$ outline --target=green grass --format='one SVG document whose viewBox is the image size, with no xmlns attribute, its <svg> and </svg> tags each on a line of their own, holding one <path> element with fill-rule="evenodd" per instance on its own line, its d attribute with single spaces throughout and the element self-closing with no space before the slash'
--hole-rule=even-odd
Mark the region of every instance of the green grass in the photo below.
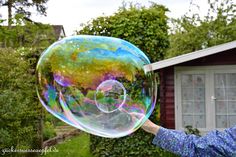
<svg viewBox="0 0 236 157">
<path fill-rule="evenodd" d="M 49 152 L 43 157 L 92 157 L 92 153 L 91 155 L 90 150 L 89 144 L 90 146 L 90 141 L 89 134 L 82 132 L 81 134 L 77 136 L 67 140 L 62 143 L 59 144 L 51 147 L 51 150 L 55 150 L 58 152 Z"/>
</svg>

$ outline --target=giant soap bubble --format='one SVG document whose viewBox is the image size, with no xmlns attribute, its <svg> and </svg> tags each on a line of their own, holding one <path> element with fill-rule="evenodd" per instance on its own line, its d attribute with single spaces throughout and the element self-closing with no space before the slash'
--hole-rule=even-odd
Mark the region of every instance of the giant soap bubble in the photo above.
<svg viewBox="0 0 236 157">
<path fill-rule="evenodd" d="M 150 62 L 143 52 L 129 42 L 117 38 L 96 36 L 80 36 L 68 37 L 56 42 L 43 52 L 37 64 L 37 71 L 38 81 L 37 90 L 40 101 L 49 112 L 61 120 L 77 128 L 92 134 L 104 137 L 115 138 L 125 136 L 133 132 L 139 128 L 151 114 L 154 108 L 156 96 L 156 84 L 154 74 L 145 70 L 144 66 L 150 64 Z"/>
</svg>

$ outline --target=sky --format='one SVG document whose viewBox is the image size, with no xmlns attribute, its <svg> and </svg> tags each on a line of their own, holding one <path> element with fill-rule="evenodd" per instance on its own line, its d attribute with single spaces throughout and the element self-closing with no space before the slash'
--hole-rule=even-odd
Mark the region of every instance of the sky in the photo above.
<svg viewBox="0 0 236 157">
<path fill-rule="evenodd" d="M 67 36 L 72 35 L 75 29 L 81 29 L 80 24 L 85 23 L 97 17 L 102 16 L 106 16 L 114 14 L 122 4 L 123 1 L 128 2 L 139 3 L 146 6 L 150 6 L 149 0 L 59 0 L 49 0 L 47 4 L 47 15 L 46 17 L 39 15 L 34 11 L 31 18 L 35 21 L 49 24 L 58 25 L 63 25 Z M 195 4 L 200 6 L 199 12 L 203 14 L 207 12 L 207 0 L 152 0 L 151 1 L 165 6 L 171 11 L 167 15 L 170 17 L 175 17 L 175 18 L 179 17 L 189 11 L 191 1 Z M 5 8 L 1 8 L 4 13 L 7 13 L 6 6 Z M 191 7 L 195 10 L 198 10 L 196 6 Z M 1 16 L 5 17 L 8 15 L 3 15 Z"/>
</svg>

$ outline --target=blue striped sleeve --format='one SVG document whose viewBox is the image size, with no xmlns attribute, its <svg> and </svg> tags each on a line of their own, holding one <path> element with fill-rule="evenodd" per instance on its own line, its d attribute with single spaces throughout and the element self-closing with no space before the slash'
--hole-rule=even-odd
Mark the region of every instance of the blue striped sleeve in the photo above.
<svg viewBox="0 0 236 157">
<path fill-rule="evenodd" d="M 157 145 L 157 146 L 174 153 L 185 157 L 200 156 L 206 156 L 204 157 L 211 156 L 221 156 L 236 157 L 236 125 L 233 127 L 225 130 L 221 132 L 216 130 L 212 131 L 205 135 L 201 137 L 194 135 L 188 135 L 181 131 L 167 129 L 160 127 L 159 131 L 153 140 L 153 144 Z"/>
</svg>

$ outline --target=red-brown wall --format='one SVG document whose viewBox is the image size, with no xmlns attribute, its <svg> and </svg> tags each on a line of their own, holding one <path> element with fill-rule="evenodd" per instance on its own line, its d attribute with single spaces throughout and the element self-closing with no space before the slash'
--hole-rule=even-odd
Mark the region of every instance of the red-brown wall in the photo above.
<svg viewBox="0 0 236 157">
<path fill-rule="evenodd" d="M 231 50 L 230 50 L 213 55 L 204 57 L 173 66 L 161 69 L 157 71 L 160 77 L 160 97 L 161 117 L 161 125 L 164 127 L 174 129 L 175 127 L 175 116 L 174 99 L 175 101 L 174 94 L 174 67 L 177 66 L 205 66 L 210 65 L 208 66 L 217 65 L 236 65 L 236 48 Z"/>
<path fill-rule="evenodd" d="M 175 124 L 174 117 L 175 117 L 174 112 L 175 114 L 174 105 L 174 68 L 172 67 L 169 68 L 161 69 L 159 73 L 160 77 L 160 100 L 161 118 L 161 124 L 163 127 L 170 128 L 175 128 Z"/>
</svg>

